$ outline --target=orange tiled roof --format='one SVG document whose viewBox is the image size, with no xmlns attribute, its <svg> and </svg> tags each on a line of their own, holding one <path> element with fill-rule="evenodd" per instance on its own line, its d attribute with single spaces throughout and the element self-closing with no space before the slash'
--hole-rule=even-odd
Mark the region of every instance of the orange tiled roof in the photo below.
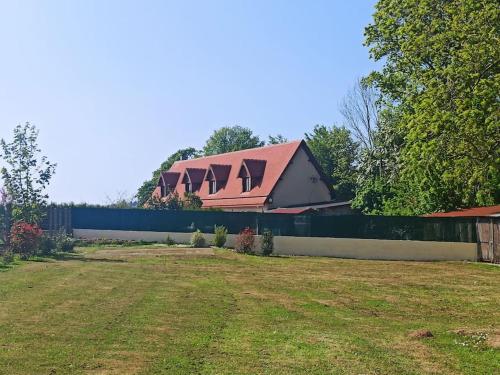
<svg viewBox="0 0 500 375">
<path fill-rule="evenodd" d="M 175 189 L 182 197 L 185 192 L 185 175 L 196 170 L 196 180 L 199 180 L 199 170 L 208 171 L 211 167 L 214 175 L 225 176 L 226 181 L 217 180 L 218 190 L 215 194 L 209 194 L 209 182 L 204 178 L 200 188 L 195 193 L 203 200 L 203 207 L 222 207 L 263 206 L 294 155 L 300 147 L 307 147 L 303 141 L 296 141 L 287 143 L 233 152 L 211 156 L 175 162 L 168 172 L 175 172 L 180 173 Z M 254 181 L 256 185 L 248 192 L 242 192 L 242 180 L 239 176 L 243 166 L 252 174 L 256 174 Z M 224 166 L 224 173 L 220 173 L 220 166 Z"/>
</svg>

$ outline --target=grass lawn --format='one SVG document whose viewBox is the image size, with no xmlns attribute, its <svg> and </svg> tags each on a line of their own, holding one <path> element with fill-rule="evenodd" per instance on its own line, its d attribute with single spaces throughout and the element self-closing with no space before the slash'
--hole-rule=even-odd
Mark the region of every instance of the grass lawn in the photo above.
<svg viewBox="0 0 500 375">
<path fill-rule="evenodd" d="M 0 267 L 0 374 L 330 374 L 500 374 L 500 266 L 453 262 L 438 263 L 367 261 L 318 258 L 268 258 L 240 255 L 224 250 L 167 249 L 153 246 L 140 248 L 87 248 L 61 259 L 19 263 L 11 268 Z M 430 330 L 434 338 L 413 337 L 416 330 Z"/>
</svg>

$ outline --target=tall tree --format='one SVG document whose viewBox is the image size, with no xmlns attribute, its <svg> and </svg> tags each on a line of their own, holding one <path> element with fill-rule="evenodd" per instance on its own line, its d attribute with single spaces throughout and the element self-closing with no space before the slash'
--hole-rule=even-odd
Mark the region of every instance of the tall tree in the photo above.
<svg viewBox="0 0 500 375">
<path fill-rule="evenodd" d="M 48 195 L 45 191 L 55 171 L 56 164 L 49 162 L 46 157 L 40 155 L 41 151 L 37 143 L 38 135 L 38 131 L 35 126 L 28 122 L 23 125 L 19 125 L 14 128 L 14 134 L 13 141 L 8 144 L 4 139 L 0 140 L 0 156 L 7 165 L 0 170 L 6 191 L 12 202 L 12 218 L 15 220 L 22 220 L 26 222 L 36 224 L 40 222 L 43 217 L 45 207 L 47 203 Z"/>
<path fill-rule="evenodd" d="M 214 132 L 207 141 L 203 149 L 204 154 L 207 156 L 236 151 L 263 146 L 264 142 L 260 140 L 259 136 L 254 135 L 251 129 L 236 125 L 231 127 L 223 127 L 215 131 Z"/>
<path fill-rule="evenodd" d="M 145 181 L 139 188 L 136 194 L 137 202 L 140 207 L 141 207 L 148 201 L 157 185 L 161 172 L 166 171 L 171 168 L 174 163 L 179 160 L 186 160 L 200 156 L 200 152 L 194 148 L 190 147 L 189 148 L 181 149 L 172 154 L 161 164 L 159 168 L 154 171 L 151 179 Z"/>
<path fill-rule="evenodd" d="M 352 131 L 353 136 L 358 142 L 363 149 L 372 150 L 374 146 L 374 135 L 378 127 L 379 108 L 378 103 L 379 97 L 377 92 L 374 87 L 361 80 L 357 80 L 355 84 L 343 99 L 340 105 L 340 111 L 344 119 L 345 126 Z"/>
<path fill-rule="evenodd" d="M 493 204 L 500 201 L 500 103 L 497 96 L 500 91 L 500 8 L 497 0 L 442 0 L 428 1 L 406 0 L 378 0 L 372 24 L 365 29 L 367 45 L 373 58 L 384 62 L 382 70 L 371 73 L 369 79 L 382 92 L 384 103 L 398 107 L 398 131 L 405 137 L 400 157 L 401 172 L 394 198 L 390 203 L 391 210 L 416 214 L 462 207 Z"/>
<path fill-rule="evenodd" d="M 340 105 L 340 111 L 344 119 L 344 123 L 352 132 L 353 136 L 359 144 L 358 158 L 356 162 L 358 171 L 357 179 L 356 195 L 352 205 L 368 214 L 387 214 L 392 213 L 388 202 L 395 198 L 394 192 L 399 176 L 399 157 L 403 139 L 395 128 L 397 109 L 387 106 L 381 109 L 380 96 L 378 91 L 364 80 L 358 80 L 350 91 L 345 96 Z"/>
<path fill-rule="evenodd" d="M 356 168 L 355 163 L 358 150 L 358 143 L 352 139 L 350 131 L 344 127 L 334 127 L 329 128 L 323 125 L 316 125 L 311 133 L 306 133 L 305 137 L 308 145 L 323 170 L 332 180 L 336 200 L 347 200 L 353 198 L 356 186 Z"/>
</svg>

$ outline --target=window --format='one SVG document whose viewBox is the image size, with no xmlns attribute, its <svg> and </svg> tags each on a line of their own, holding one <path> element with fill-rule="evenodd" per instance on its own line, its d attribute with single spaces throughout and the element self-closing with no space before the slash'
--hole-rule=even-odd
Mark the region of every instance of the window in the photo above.
<svg viewBox="0 0 500 375">
<path fill-rule="evenodd" d="M 251 178 L 249 177 L 243 177 L 242 180 L 243 188 L 243 192 L 249 192 L 251 189 Z"/>
<path fill-rule="evenodd" d="M 210 180 L 209 183 L 209 194 L 215 194 L 217 191 L 217 185 L 216 180 Z"/>
<path fill-rule="evenodd" d="M 193 192 L 192 191 L 192 187 L 191 183 L 187 182 L 186 184 L 185 182 L 185 191 L 189 193 Z"/>
</svg>

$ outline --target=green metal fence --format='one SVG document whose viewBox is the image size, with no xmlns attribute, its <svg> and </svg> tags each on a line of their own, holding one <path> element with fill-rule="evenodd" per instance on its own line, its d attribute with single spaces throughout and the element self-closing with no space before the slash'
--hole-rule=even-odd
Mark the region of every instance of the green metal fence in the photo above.
<svg viewBox="0 0 500 375">
<path fill-rule="evenodd" d="M 215 225 L 224 225 L 230 234 L 236 234 L 246 227 L 250 227 L 260 234 L 264 228 L 271 230 L 275 235 L 286 236 L 327 237 L 373 239 L 409 240 L 459 242 L 476 242 L 476 218 L 444 218 L 398 217 L 353 215 L 337 216 L 297 215 L 242 212 L 190 211 L 177 211 L 132 209 L 85 208 L 71 208 L 72 227 L 79 229 L 178 232 L 192 232 L 198 229 L 206 233 L 213 233 Z"/>
</svg>

